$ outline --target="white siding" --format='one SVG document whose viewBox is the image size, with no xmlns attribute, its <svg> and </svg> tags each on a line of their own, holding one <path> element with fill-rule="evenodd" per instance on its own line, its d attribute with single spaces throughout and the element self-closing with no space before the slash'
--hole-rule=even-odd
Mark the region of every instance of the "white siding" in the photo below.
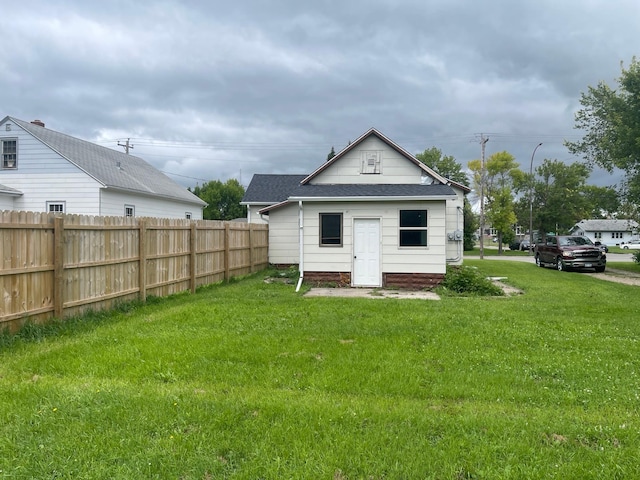
<svg viewBox="0 0 640 480">
<path fill-rule="evenodd" d="M 456 201 L 451 200 L 447 201 L 446 214 L 446 235 L 457 231 L 464 232 L 464 214 L 463 210 L 464 204 L 464 194 L 462 190 L 454 188 L 458 197 Z M 446 238 L 446 249 L 447 263 L 455 265 L 461 265 L 463 260 L 463 240 L 449 240 L 448 235 Z"/>
<path fill-rule="evenodd" d="M 100 184 L 88 176 L 78 168 L 24 131 L 20 128 L 14 125 L 12 131 L 0 130 L 0 138 L 17 138 L 18 161 L 16 169 L 0 169 L 0 183 L 22 191 L 23 195 L 15 198 L 12 208 L 16 210 L 33 211 L 45 211 L 47 202 L 65 202 L 65 213 L 96 215 L 99 208 L 99 190 Z"/>
<path fill-rule="evenodd" d="M 0 194 L 0 211 L 7 210 L 14 210 L 14 198 L 17 198 L 13 196 Z"/>
<path fill-rule="evenodd" d="M 262 216 L 257 212 L 261 209 L 266 207 L 268 205 L 247 205 L 247 219 L 249 223 L 264 224 L 269 223 L 269 215 Z"/>
<path fill-rule="evenodd" d="M 440 202 L 395 202 L 386 204 L 361 202 L 353 203 L 329 203 L 325 204 L 311 203 L 304 203 L 304 271 L 347 272 L 352 271 L 353 255 L 353 218 L 381 218 L 381 249 L 382 273 L 445 273 L 446 268 L 445 201 Z M 405 209 L 426 209 L 428 213 L 428 247 L 399 247 L 399 211 Z M 319 213 L 343 213 L 343 245 L 339 247 L 320 247 L 319 242 Z M 272 223 L 270 231 L 274 229 Z"/>
<path fill-rule="evenodd" d="M 420 184 L 423 170 L 383 142 L 375 137 L 371 137 L 362 142 L 357 149 L 351 151 L 314 178 L 311 183 L 316 184 Z M 381 151 L 380 174 L 361 174 L 362 160 L 362 155 L 363 151 Z"/>
<path fill-rule="evenodd" d="M 291 204 L 275 209 L 269 213 L 269 262 L 272 264 L 299 264 L 299 225 L 298 204 Z"/>
<path fill-rule="evenodd" d="M 190 212 L 193 220 L 202 220 L 202 209 L 194 205 L 172 200 L 162 200 L 155 197 L 151 197 L 129 193 L 110 190 L 103 190 L 101 194 L 101 206 L 99 215 L 104 216 L 123 216 L 125 211 L 125 205 L 134 207 L 135 211 L 135 216 L 140 217 L 175 218 L 186 218 L 186 212 Z"/>
</svg>

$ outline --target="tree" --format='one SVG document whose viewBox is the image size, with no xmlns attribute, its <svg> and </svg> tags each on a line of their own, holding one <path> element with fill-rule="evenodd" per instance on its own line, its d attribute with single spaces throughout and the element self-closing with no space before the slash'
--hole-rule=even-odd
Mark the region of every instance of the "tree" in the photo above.
<svg viewBox="0 0 640 480">
<path fill-rule="evenodd" d="M 475 245 L 475 234 L 479 226 L 478 218 L 473 212 L 469 201 L 465 195 L 463 210 L 464 221 L 463 238 L 463 251 L 472 251 Z"/>
<path fill-rule="evenodd" d="M 588 218 L 596 219 L 601 218 L 609 218 L 615 215 L 619 212 L 621 205 L 618 193 L 614 188 L 608 187 L 600 187 L 591 185 L 587 185 L 584 191 L 584 195 L 587 201 L 590 211 Z"/>
<path fill-rule="evenodd" d="M 580 100 L 582 107 L 575 115 L 575 128 L 586 132 L 583 138 L 576 142 L 564 142 L 570 152 L 581 156 L 591 164 L 599 165 L 611 173 L 615 167 L 626 172 L 626 179 L 620 187 L 625 199 L 629 204 L 639 205 L 640 201 L 640 63 L 634 56 L 628 69 L 621 64 L 621 77 L 617 80 L 618 88 L 614 90 L 602 81 L 595 87 L 588 87 L 587 93 L 582 93 Z M 634 210 L 637 216 L 638 210 Z"/>
<path fill-rule="evenodd" d="M 423 152 L 416 154 L 416 158 L 442 176 L 457 183 L 464 185 L 469 185 L 469 180 L 467 174 L 462 171 L 462 167 L 453 156 L 443 155 L 442 151 L 435 147 L 431 147 Z M 473 250 L 475 242 L 474 236 L 478 226 L 477 218 L 473 213 L 471 206 L 465 195 L 463 210 L 464 223 L 463 234 L 463 250 L 468 251 Z"/>
<path fill-rule="evenodd" d="M 203 210 L 203 218 L 207 220 L 230 220 L 237 218 L 246 217 L 246 207 L 240 205 L 245 190 L 236 179 L 229 179 L 226 183 L 216 180 L 205 183 L 202 187 L 197 186 L 193 189 L 193 193 L 209 204 Z"/>
<path fill-rule="evenodd" d="M 533 187 L 533 228 L 537 230 L 542 238 L 547 232 L 565 233 L 580 220 L 587 217 L 594 205 L 590 202 L 586 181 L 590 174 L 590 169 L 587 165 L 577 162 L 569 165 L 557 160 L 551 160 L 545 159 L 542 165 L 536 168 L 536 173 L 540 179 L 535 181 Z"/>
<path fill-rule="evenodd" d="M 332 146 L 330 151 L 328 155 L 327 156 L 327 161 L 331 160 L 336 154 L 334 147 Z"/>
<path fill-rule="evenodd" d="M 468 163 L 474 175 L 474 183 L 477 191 L 483 190 L 486 201 L 486 215 L 493 228 L 497 230 L 499 254 L 502 254 L 502 243 L 513 241 L 515 235 L 513 227 L 517 220 L 514 202 L 513 193 L 522 182 L 524 174 L 519 168 L 519 164 L 515 161 L 515 157 L 506 151 L 501 151 L 490 156 L 483 167 L 481 160 L 474 160 Z"/>
<path fill-rule="evenodd" d="M 443 155 L 441 151 L 435 147 L 430 147 L 432 148 L 424 150 L 424 152 L 416 154 L 416 158 L 442 176 L 455 182 L 464 185 L 469 185 L 469 180 L 466 174 L 462 171 L 462 167 L 453 156 Z"/>
</svg>

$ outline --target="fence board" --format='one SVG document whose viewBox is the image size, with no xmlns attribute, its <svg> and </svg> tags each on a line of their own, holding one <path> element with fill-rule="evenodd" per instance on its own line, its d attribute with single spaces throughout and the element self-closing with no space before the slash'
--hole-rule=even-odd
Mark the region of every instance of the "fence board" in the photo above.
<svg viewBox="0 0 640 480">
<path fill-rule="evenodd" d="M 100 217 L 27 212 L 1 211 L 0 219 L 0 328 L 16 329 L 26 321 L 43 322 L 53 317 L 64 318 L 80 314 L 89 309 L 99 310 L 111 308 L 117 303 L 137 299 L 145 301 L 148 295 L 165 296 L 184 291 L 194 291 L 198 287 L 256 271 L 268 266 L 268 226 L 231 222 L 123 217 Z"/>
</svg>

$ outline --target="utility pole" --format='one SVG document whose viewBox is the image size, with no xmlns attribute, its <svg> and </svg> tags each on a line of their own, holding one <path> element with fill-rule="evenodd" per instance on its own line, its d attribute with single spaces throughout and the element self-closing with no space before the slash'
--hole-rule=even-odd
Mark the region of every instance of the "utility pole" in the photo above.
<svg viewBox="0 0 640 480">
<path fill-rule="evenodd" d="M 134 145 L 130 144 L 130 140 L 128 137 L 125 144 L 118 142 L 118 146 L 121 146 L 125 148 L 125 152 L 128 156 L 129 153 L 129 150 L 134 148 Z"/>
<path fill-rule="evenodd" d="M 481 155 L 480 189 L 481 190 L 480 195 L 480 259 L 484 259 L 484 241 L 485 219 L 485 213 L 484 209 L 485 197 L 486 170 L 485 165 L 485 145 L 489 140 L 488 136 L 486 139 L 483 134 L 480 135 Z"/>
</svg>

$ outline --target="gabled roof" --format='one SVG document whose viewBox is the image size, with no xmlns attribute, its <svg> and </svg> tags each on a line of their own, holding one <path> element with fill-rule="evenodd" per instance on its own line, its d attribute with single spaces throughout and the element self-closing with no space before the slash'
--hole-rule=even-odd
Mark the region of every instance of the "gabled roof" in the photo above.
<svg viewBox="0 0 640 480">
<path fill-rule="evenodd" d="M 254 174 L 254 175 L 241 201 L 241 205 L 252 204 L 269 205 L 281 202 L 287 199 L 293 191 L 307 175 L 303 174 L 296 175 L 294 174 Z"/>
<path fill-rule="evenodd" d="M 142 194 L 167 198 L 204 206 L 207 203 L 175 182 L 145 161 L 141 158 L 88 142 L 32 123 L 7 116 L 0 123 L 9 121 L 20 127 L 86 173 L 100 183 L 107 187 Z"/>
<path fill-rule="evenodd" d="M 365 140 L 373 136 L 385 143 L 421 169 L 439 182 L 446 185 L 452 185 L 462 189 L 466 194 L 472 190 L 466 186 L 453 181 L 442 176 L 419 160 L 414 156 L 385 136 L 374 128 L 372 128 L 366 132 L 338 153 L 332 158 L 323 164 L 308 176 L 301 182 L 303 185 L 308 183 L 319 174 L 338 161 L 349 152 L 354 149 Z"/>
<path fill-rule="evenodd" d="M 574 226 L 574 229 L 579 228 L 585 231 L 603 231 L 620 232 L 638 230 L 638 224 L 636 221 L 628 219 L 596 219 L 594 220 L 582 220 Z"/>
</svg>

